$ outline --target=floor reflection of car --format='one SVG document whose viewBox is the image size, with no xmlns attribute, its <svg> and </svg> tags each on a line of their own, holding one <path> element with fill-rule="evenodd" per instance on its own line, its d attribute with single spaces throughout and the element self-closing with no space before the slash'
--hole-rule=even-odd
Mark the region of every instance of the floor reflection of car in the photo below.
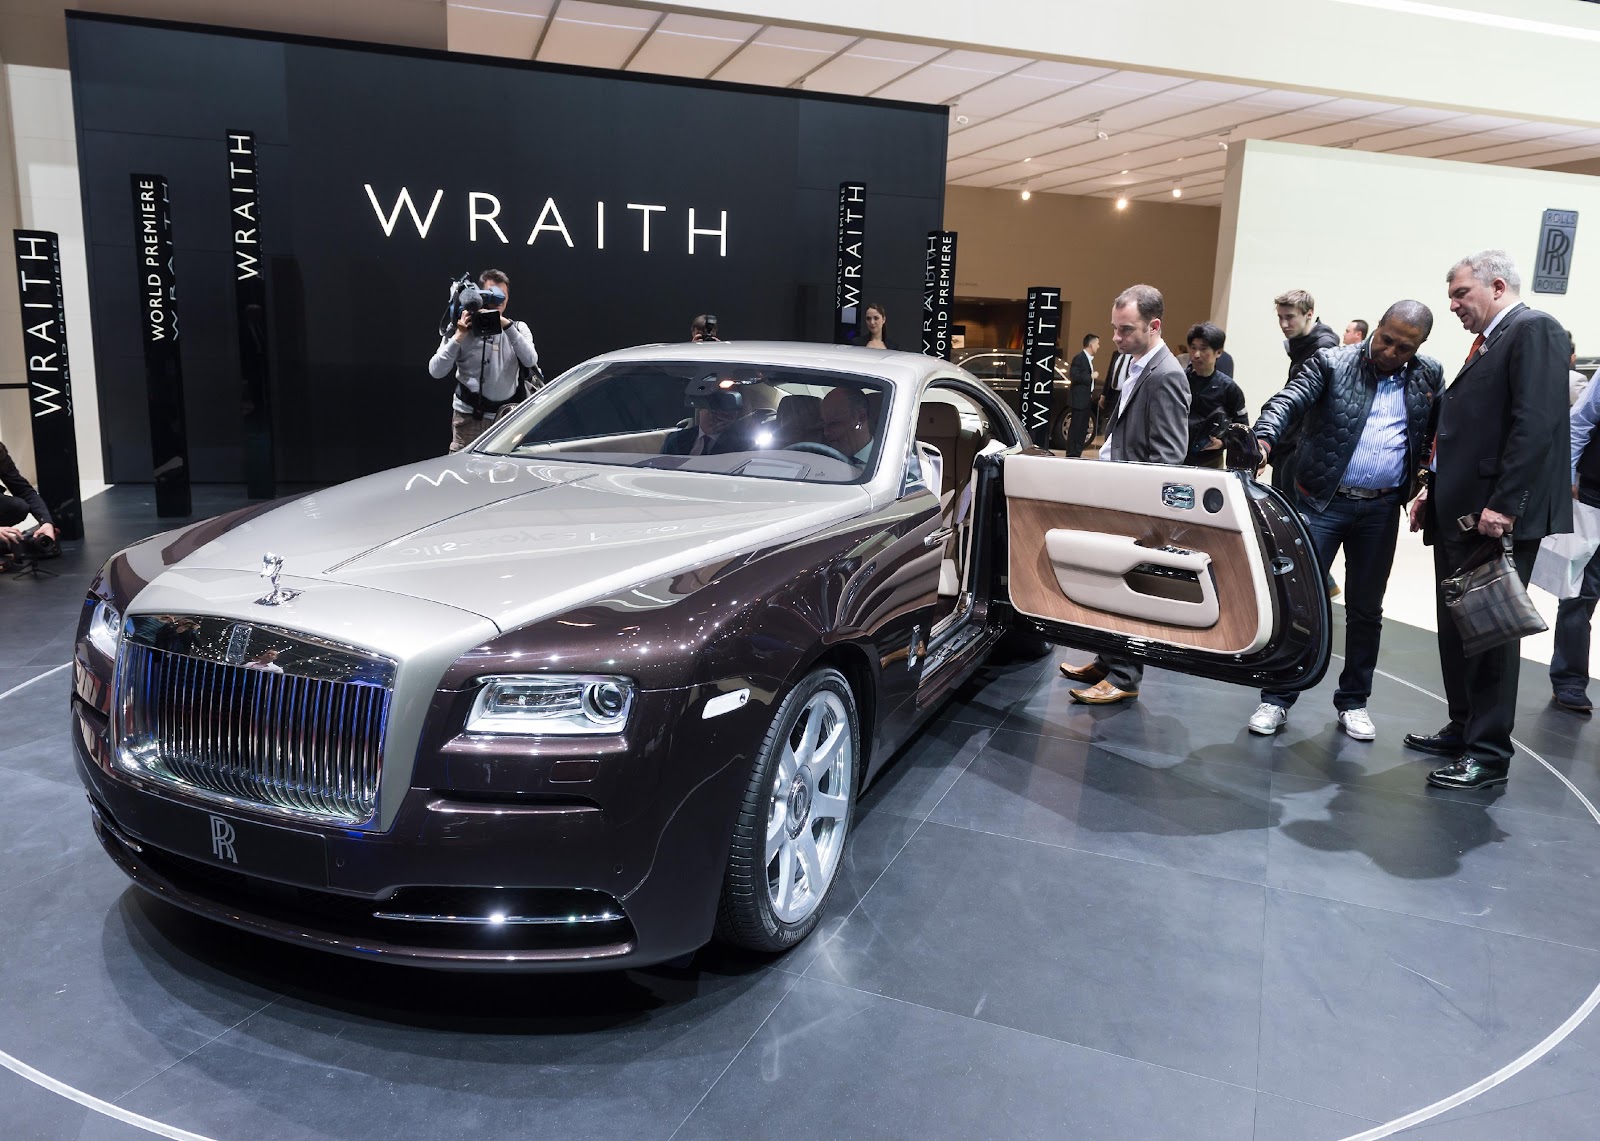
<svg viewBox="0 0 1600 1141">
<path fill-rule="evenodd" d="M 985 382 L 1005 399 L 1013 410 L 1019 410 L 1020 387 L 1024 356 L 1021 351 L 1008 349 L 974 348 L 954 353 L 954 363 Z M 1068 392 L 1071 386 L 1068 359 L 1058 353 L 1049 419 L 1050 428 L 1049 447 L 1064 448 L 1069 417 Z"/>
<path fill-rule="evenodd" d="M 816 925 L 844 860 L 859 793 L 1008 633 L 1140 655 L 1153 664 L 1241 685 L 1287 690 L 1314 685 L 1328 664 L 1328 608 L 1301 524 L 1280 498 L 1242 473 L 1062 459 L 1022 445 L 1020 420 L 986 385 L 928 356 L 800 345 L 750 343 L 644 347 L 610 354 L 574 368 L 507 417 L 469 450 L 167 532 L 117 553 L 93 582 L 74 655 L 75 756 L 103 847 L 141 889 L 225 924 L 334 952 L 439 966 L 513 969 L 633 966 L 680 957 L 714 937 L 764 953 L 794 945 Z"/>
</svg>

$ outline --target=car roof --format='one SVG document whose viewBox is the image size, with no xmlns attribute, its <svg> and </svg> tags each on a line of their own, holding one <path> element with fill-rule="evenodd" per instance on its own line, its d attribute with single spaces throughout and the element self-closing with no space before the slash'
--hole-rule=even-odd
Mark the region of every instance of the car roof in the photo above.
<svg viewBox="0 0 1600 1141">
<path fill-rule="evenodd" d="M 953 372 L 953 366 L 945 360 L 916 353 L 865 349 L 853 346 L 777 341 L 721 341 L 650 344 L 609 352 L 593 359 L 606 362 L 649 361 L 742 363 L 851 373 L 900 387 L 917 386 L 934 374 Z"/>
</svg>

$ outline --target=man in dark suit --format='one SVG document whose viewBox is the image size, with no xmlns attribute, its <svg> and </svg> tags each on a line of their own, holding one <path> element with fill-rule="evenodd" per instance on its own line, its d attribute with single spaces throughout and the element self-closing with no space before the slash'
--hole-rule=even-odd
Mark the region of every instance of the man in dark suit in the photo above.
<svg viewBox="0 0 1600 1141">
<path fill-rule="evenodd" d="M 1159 291 L 1147 285 L 1134 285 L 1118 296 L 1112 309 L 1113 339 L 1118 351 L 1128 355 L 1127 375 L 1099 457 L 1105 461 L 1183 464 L 1188 451 L 1191 390 L 1185 373 L 1160 339 L 1164 302 Z M 1111 704 L 1137 697 L 1144 667 L 1139 660 L 1104 653 L 1085 666 L 1060 665 L 1064 676 L 1087 686 L 1069 691 L 1074 700 L 1086 704 Z"/>
<path fill-rule="evenodd" d="M 1452 576 L 1485 540 L 1513 536 L 1512 557 L 1524 585 L 1530 576 L 1542 537 L 1571 530 L 1566 335 L 1557 320 L 1520 302 L 1520 275 L 1504 251 L 1485 251 L 1459 262 L 1447 276 L 1451 310 L 1476 337 L 1465 364 L 1441 397 L 1431 486 L 1412 506 L 1411 523 L 1433 545 L 1437 580 Z M 1450 720 L 1437 734 L 1408 734 L 1406 746 L 1450 760 L 1428 775 L 1428 784 L 1443 788 L 1477 790 L 1505 784 L 1513 750 L 1511 741 L 1519 676 L 1519 641 L 1468 657 L 1441 594 L 1438 603 L 1438 639 Z"/>
<path fill-rule="evenodd" d="M 660 451 L 666 455 L 688 455 L 715 454 L 719 437 L 739 418 L 739 412 L 735 409 L 716 410 L 702 407 L 696 409 L 694 421 L 685 427 L 675 430 L 664 439 Z"/>
<path fill-rule="evenodd" d="M 1088 441 L 1094 419 L 1092 404 L 1095 375 L 1093 359 L 1100 346 L 1100 339 L 1095 333 L 1084 335 L 1082 351 L 1073 358 L 1069 367 L 1069 400 L 1071 415 L 1069 427 L 1065 435 L 1065 455 L 1070 458 L 1079 458 Z"/>
</svg>

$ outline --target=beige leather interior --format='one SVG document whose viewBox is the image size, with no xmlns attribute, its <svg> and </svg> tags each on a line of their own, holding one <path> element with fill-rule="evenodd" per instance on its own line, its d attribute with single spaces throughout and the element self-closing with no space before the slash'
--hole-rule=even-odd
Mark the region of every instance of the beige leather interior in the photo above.
<svg viewBox="0 0 1600 1141">
<path fill-rule="evenodd" d="M 952 491 L 962 482 L 964 473 L 970 479 L 970 458 L 966 466 L 968 471 L 963 473 L 958 460 L 961 431 L 960 414 L 952 404 L 925 402 L 919 406 L 916 439 L 937 448 L 943 459 L 941 487 L 937 490 L 941 493 Z"/>
</svg>

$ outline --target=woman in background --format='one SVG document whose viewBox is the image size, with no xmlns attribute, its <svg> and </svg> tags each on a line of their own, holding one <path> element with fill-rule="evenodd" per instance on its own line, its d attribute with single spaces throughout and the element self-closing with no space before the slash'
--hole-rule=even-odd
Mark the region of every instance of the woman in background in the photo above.
<svg viewBox="0 0 1600 1141">
<path fill-rule="evenodd" d="M 885 336 L 887 321 L 886 311 L 882 305 L 874 303 L 866 306 L 863 315 L 861 339 L 857 342 L 859 346 L 871 349 L 892 350 L 898 348 L 893 342 L 889 342 Z"/>
</svg>

